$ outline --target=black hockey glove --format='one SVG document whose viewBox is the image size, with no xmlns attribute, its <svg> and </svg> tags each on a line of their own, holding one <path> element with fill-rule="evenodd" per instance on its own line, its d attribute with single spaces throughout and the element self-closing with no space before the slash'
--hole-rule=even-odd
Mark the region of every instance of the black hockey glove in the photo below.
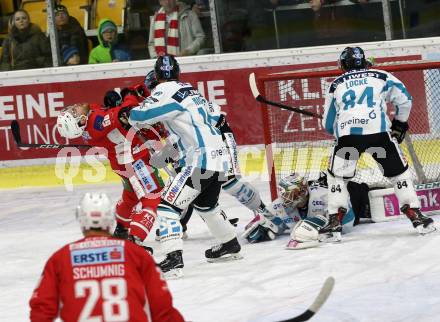
<svg viewBox="0 0 440 322">
<path fill-rule="evenodd" d="M 391 136 L 395 138 L 399 144 L 404 140 L 406 132 L 408 131 L 409 127 L 408 122 L 402 122 L 395 119 L 392 120 L 391 132 Z"/>
<path fill-rule="evenodd" d="M 118 114 L 118 118 L 123 128 L 128 131 L 131 127 L 131 126 L 128 121 L 130 114 L 130 110 L 132 109 L 128 107 L 124 107 L 123 109 L 122 107 Z"/>
</svg>

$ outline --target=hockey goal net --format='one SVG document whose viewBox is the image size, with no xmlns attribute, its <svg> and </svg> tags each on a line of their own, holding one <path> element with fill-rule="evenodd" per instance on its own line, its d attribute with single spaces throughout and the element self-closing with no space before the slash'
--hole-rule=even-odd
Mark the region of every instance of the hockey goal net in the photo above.
<svg viewBox="0 0 440 322">
<path fill-rule="evenodd" d="M 401 146 L 408 161 L 416 183 L 440 181 L 440 62 L 407 61 L 405 62 L 376 64 L 373 68 L 389 71 L 404 83 L 413 98 L 413 105 L 409 121 L 410 129 Z M 330 152 L 335 138 L 325 133 L 320 119 L 300 114 L 264 104 L 262 108 L 265 143 L 272 198 L 276 198 L 276 186 L 279 179 L 293 172 L 299 173 L 310 180 L 318 177 L 320 171 L 326 171 Z M 257 74 L 255 78 L 260 92 L 267 100 L 313 112 L 322 115 L 325 95 L 330 84 L 338 76 L 342 73 L 336 66 L 313 69 L 288 71 L 275 73 Z M 371 187 L 391 187 L 389 180 L 384 177 L 372 157 L 364 152 L 360 160 L 354 181 L 367 183 Z M 394 108 L 388 105 L 388 113 L 392 120 Z"/>
</svg>

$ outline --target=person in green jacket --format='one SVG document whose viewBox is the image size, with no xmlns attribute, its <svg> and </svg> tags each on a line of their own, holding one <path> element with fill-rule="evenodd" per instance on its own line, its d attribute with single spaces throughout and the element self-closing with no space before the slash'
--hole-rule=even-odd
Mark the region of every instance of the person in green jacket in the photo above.
<svg viewBox="0 0 440 322">
<path fill-rule="evenodd" d="M 30 22 L 29 14 L 25 10 L 19 9 L 14 14 L 11 23 L 11 27 L 8 35 L 3 42 L 2 47 L 3 48 L 0 60 L 0 70 L 5 71 L 48 67 L 52 66 L 51 53 L 49 40 L 41 30 L 40 27 Z"/>
<path fill-rule="evenodd" d="M 92 49 L 89 56 L 89 64 L 103 63 L 107 63 L 121 61 L 126 61 L 131 60 L 131 56 L 128 50 L 120 43 L 118 41 L 117 27 L 115 23 L 109 19 L 104 19 L 100 21 L 98 29 L 98 35 L 99 45 Z"/>
</svg>

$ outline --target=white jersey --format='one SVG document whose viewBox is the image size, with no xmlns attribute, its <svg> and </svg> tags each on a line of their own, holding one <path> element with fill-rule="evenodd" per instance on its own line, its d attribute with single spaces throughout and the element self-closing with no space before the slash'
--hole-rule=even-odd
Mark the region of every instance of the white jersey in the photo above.
<svg viewBox="0 0 440 322">
<path fill-rule="evenodd" d="M 401 81 L 391 74 L 387 72 L 379 70 L 370 69 L 368 70 L 355 70 L 345 73 L 333 81 L 326 95 L 324 107 L 324 116 L 322 122 L 323 126 L 328 133 L 335 135 L 336 138 L 347 135 L 364 135 L 390 131 L 390 127 L 391 123 L 387 115 L 387 102 L 392 103 L 396 110 L 395 118 L 402 122 L 407 122 L 412 105 L 412 98 Z"/>
<path fill-rule="evenodd" d="M 266 207 L 269 212 L 282 219 L 282 220 L 290 230 L 298 221 L 307 217 L 315 217 L 319 215 L 327 216 L 328 191 L 327 186 L 321 184 L 317 181 L 310 181 L 308 187 L 309 200 L 307 206 L 299 209 L 295 207 L 285 206 L 282 199 L 278 198 Z"/>
<path fill-rule="evenodd" d="M 228 155 L 219 130 L 212 125 L 216 121 L 212 119 L 209 102 L 201 95 L 188 83 L 182 83 L 174 81 L 169 81 L 156 86 L 149 97 L 139 106 L 131 110 L 129 122 L 133 126 L 137 128 L 142 128 L 161 121 L 170 133 L 179 138 L 178 143 L 179 149 L 184 155 L 180 164 L 184 166 L 191 165 L 198 168 L 221 172 L 225 172 L 228 167 Z"/>
</svg>

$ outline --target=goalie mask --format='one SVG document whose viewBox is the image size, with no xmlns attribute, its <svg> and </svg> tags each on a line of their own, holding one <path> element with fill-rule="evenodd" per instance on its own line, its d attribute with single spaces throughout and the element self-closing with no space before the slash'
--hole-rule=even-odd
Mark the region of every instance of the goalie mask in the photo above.
<svg viewBox="0 0 440 322">
<path fill-rule="evenodd" d="M 81 227 L 82 231 L 93 230 L 101 230 L 106 231 L 110 233 L 113 227 L 115 219 L 113 214 L 111 202 L 108 196 L 104 193 L 86 193 L 82 199 L 76 211 L 76 217 Z"/>
<path fill-rule="evenodd" d="M 65 138 L 72 139 L 80 137 L 84 131 L 85 127 L 87 123 L 87 116 L 89 108 L 87 104 L 77 104 L 68 107 L 61 111 L 57 118 L 57 128 L 60 135 Z"/>
<path fill-rule="evenodd" d="M 338 62 L 339 68 L 345 72 L 347 72 L 352 70 L 356 70 L 368 68 L 368 65 L 365 56 L 364 51 L 359 47 L 346 47 L 341 54 Z"/>
<path fill-rule="evenodd" d="M 308 187 L 305 179 L 296 173 L 292 173 L 292 174 L 280 180 L 278 184 L 278 194 L 280 198 L 282 198 L 284 206 L 293 207 L 304 207 L 308 200 Z"/>
</svg>

